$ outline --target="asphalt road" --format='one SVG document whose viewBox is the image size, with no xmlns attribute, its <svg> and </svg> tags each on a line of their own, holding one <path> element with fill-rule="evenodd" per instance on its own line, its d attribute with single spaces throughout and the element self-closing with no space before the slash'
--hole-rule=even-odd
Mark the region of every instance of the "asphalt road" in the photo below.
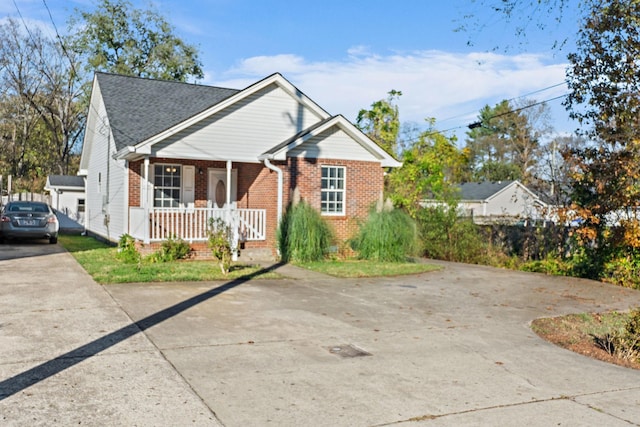
<svg viewBox="0 0 640 427">
<path fill-rule="evenodd" d="M 640 371 L 614 366 L 573 353 L 543 341 L 529 329 L 534 318 L 589 311 L 621 310 L 640 305 L 640 292 L 585 280 L 551 277 L 469 265 L 441 263 L 443 270 L 420 275 L 377 279 L 334 279 L 283 265 L 277 269 L 289 279 L 222 282 L 97 285 L 60 246 L 37 242 L 0 245 L 0 424 L 12 426 L 57 425 L 172 426 L 184 425 L 265 426 L 375 426 L 570 425 L 617 426 L 640 425 Z"/>
</svg>

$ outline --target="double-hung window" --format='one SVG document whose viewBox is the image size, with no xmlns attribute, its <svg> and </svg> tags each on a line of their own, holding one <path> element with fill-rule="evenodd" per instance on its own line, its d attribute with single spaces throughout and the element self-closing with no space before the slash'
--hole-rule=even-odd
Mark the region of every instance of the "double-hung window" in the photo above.
<svg viewBox="0 0 640 427">
<path fill-rule="evenodd" d="M 154 207 L 159 207 L 163 208 L 172 207 L 178 207 L 180 202 L 181 180 L 181 166 L 173 164 L 154 164 Z"/>
<path fill-rule="evenodd" d="M 339 166 L 322 166 L 321 193 L 321 213 L 324 215 L 345 215 L 345 167 Z"/>
</svg>

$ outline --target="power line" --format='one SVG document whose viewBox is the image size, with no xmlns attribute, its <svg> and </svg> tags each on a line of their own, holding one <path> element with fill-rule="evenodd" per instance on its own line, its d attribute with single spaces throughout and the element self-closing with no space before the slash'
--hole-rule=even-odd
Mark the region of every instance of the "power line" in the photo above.
<svg viewBox="0 0 640 427">
<path fill-rule="evenodd" d="M 37 44 L 36 43 L 35 39 L 24 18 L 16 2 L 16 0 L 12 0 L 15 7 L 19 17 L 28 34 L 31 41 L 35 45 Z"/>
<path fill-rule="evenodd" d="M 542 92 L 561 86 L 566 85 L 568 81 L 565 81 L 549 86 L 521 95 L 508 99 L 507 102 L 510 102 L 518 99 L 523 98 Z M 467 116 L 470 114 L 476 113 L 476 111 L 473 111 L 461 114 L 438 121 L 441 122 L 440 123 L 459 118 Z"/>
<path fill-rule="evenodd" d="M 536 102 L 519 108 L 502 113 L 492 116 L 486 119 L 487 122 L 495 118 L 501 117 L 507 115 L 517 113 L 523 110 L 546 103 L 547 102 L 563 98 L 568 94 L 566 92 L 565 94 L 542 101 Z M 483 122 L 482 121 L 478 121 L 468 125 L 469 129 L 477 128 L 482 126 Z"/>
<path fill-rule="evenodd" d="M 75 76 L 79 76 L 79 75 L 75 67 L 74 61 L 72 59 L 60 35 L 57 27 L 54 20 L 50 9 L 47 4 L 46 0 L 42 0 L 45 7 L 47 11 L 55 32 L 56 33 L 56 37 L 64 54 L 69 61 L 70 66 Z"/>
<path fill-rule="evenodd" d="M 466 125 L 461 125 L 443 130 L 432 130 L 421 134 L 416 138 L 405 141 L 409 143 L 414 142 L 421 138 L 427 137 L 438 134 L 444 134 L 451 131 L 460 129 L 465 128 L 473 129 L 481 126 L 483 122 L 476 122 Z M 507 115 L 517 113 L 523 110 L 546 103 L 547 102 L 552 101 L 563 98 L 568 95 L 566 94 L 561 95 L 541 101 L 530 104 L 507 112 L 492 116 L 487 119 L 488 120 Z M 555 87 L 561 85 L 561 84 L 552 86 Z"/>
</svg>

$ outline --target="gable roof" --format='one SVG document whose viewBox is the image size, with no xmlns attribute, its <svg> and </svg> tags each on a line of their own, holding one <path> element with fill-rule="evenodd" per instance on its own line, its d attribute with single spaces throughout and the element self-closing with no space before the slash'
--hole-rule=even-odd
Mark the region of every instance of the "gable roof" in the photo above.
<svg viewBox="0 0 640 427">
<path fill-rule="evenodd" d="M 485 200 L 490 198 L 499 192 L 511 185 L 517 181 L 484 181 L 480 182 L 467 182 L 459 185 L 461 200 Z"/>
<path fill-rule="evenodd" d="M 125 147 L 137 144 L 159 133 L 180 123 L 227 98 L 239 92 L 240 90 L 170 81 L 155 80 L 136 77 L 102 73 L 96 73 L 95 77 L 99 86 L 108 116 L 117 151 Z"/>
<path fill-rule="evenodd" d="M 182 131 L 243 102 L 261 91 L 277 87 L 301 105 L 314 117 L 315 123 L 283 142 L 271 141 L 277 146 L 262 153 L 268 146 L 263 146 L 251 156 L 254 161 L 277 158 L 285 158 L 288 151 L 333 126 L 339 127 L 383 166 L 397 167 L 401 164 L 342 116 L 332 116 L 277 72 L 241 90 L 232 89 L 103 73 L 96 73 L 94 81 L 94 91 L 104 105 L 116 151 L 115 158 L 133 160 L 149 155 L 157 143 L 161 144 Z M 90 156 L 91 142 L 83 145 L 83 159 Z M 87 121 L 89 127 L 92 117 L 97 117 L 98 111 L 94 106 Z M 81 170 L 86 173 L 86 160 L 82 161 Z M 250 152 L 244 146 L 243 154 Z"/>
<path fill-rule="evenodd" d="M 258 157 L 262 160 L 266 158 L 280 160 L 285 160 L 287 152 L 302 144 L 314 136 L 319 134 L 334 126 L 339 128 L 346 133 L 377 159 L 381 161 L 381 167 L 399 167 L 403 164 L 396 160 L 358 129 L 342 115 L 337 115 L 326 119 L 319 122 L 277 145 Z"/>
<path fill-rule="evenodd" d="M 274 84 L 282 89 L 308 108 L 321 120 L 331 117 L 328 113 L 294 86 L 279 73 L 275 73 L 255 83 L 214 105 L 179 123 L 136 145 L 133 151 L 146 154 L 150 146 L 169 137 L 194 124 L 201 121 L 250 96 L 269 86 Z"/>
<path fill-rule="evenodd" d="M 51 188 L 57 188 L 61 187 L 68 188 L 76 188 L 79 190 L 84 190 L 85 186 L 85 182 L 83 176 L 61 175 L 49 175 L 47 178 L 47 182 L 46 187 Z"/>
</svg>

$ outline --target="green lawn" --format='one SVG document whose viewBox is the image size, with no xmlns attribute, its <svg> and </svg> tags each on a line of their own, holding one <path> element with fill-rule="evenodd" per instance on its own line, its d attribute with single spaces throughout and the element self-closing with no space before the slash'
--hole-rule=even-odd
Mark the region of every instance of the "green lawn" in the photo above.
<svg viewBox="0 0 640 427">
<path fill-rule="evenodd" d="M 201 261 L 185 260 L 162 263 L 152 263 L 144 260 L 138 264 L 125 263 L 116 257 L 118 249 L 90 237 L 73 235 L 60 235 L 58 242 L 75 257 L 78 262 L 93 278 L 96 282 L 103 284 L 149 282 L 231 280 L 245 276 L 256 278 L 283 278 L 279 273 L 263 271 L 260 266 L 239 264 L 233 265 L 228 276 L 222 274 L 216 261 L 210 260 Z M 297 264 L 298 266 L 333 276 L 348 278 L 404 275 L 421 273 L 441 269 L 438 266 L 416 262 L 388 263 L 358 260 L 349 260 L 345 261 L 324 261 L 311 263 Z"/>
<path fill-rule="evenodd" d="M 97 282 L 103 284 L 145 282 L 192 281 L 232 280 L 244 276 L 252 275 L 256 278 L 283 278 L 279 274 L 272 272 L 261 272 L 262 267 L 253 265 L 232 265 L 229 275 L 223 276 L 216 261 L 197 261 L 187 260 L 162 263 L 152 263 L 143 261 L 139 264 L 130 264 L 124 263 L 116 257 L 117 248 L 113 247 L 89 237 L 73 235 L 60 235 L 58 241 L 64 248 L 70 252 L 79 263 L 93 278 Z"/>
</svg>

